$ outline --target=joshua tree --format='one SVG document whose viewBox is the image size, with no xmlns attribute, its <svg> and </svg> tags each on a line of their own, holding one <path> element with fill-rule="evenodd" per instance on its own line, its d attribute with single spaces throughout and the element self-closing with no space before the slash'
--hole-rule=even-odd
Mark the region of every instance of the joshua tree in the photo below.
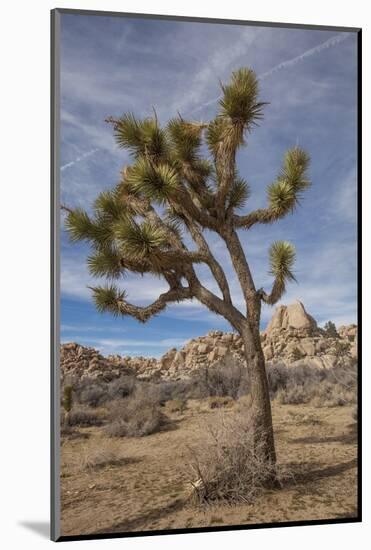
<svg viewBox="0 0 371 550">
<path fill-rule="evenodd" d="M 294 247 L 288 242 L 273 242 L 269 252 L 273 286 L 269 293 L 256 288 L 238 231 L 246 231 L 259 224 L 270 224 L 294 211 L 302 193 L 310 184 L 306 175 L 310 157 L 301 149 L 295 147 L 287 151 L 276 180 L 267 187 L 267 206 L 241 215 L 236 212 L 243 208 L 250 195 L 248 183 L 239 175 L 236 164 L 236 153 L 245 143 L 247 135 L 262 118 L 264 103 L 258 100 L 258 82 L 253 70 L 242 68 L 232 74 L 230 84 L 221 85 L 222 93 L 217 116 L 208 123 L 190 122 L 179 115 L 161 128 L 156 115 L 140 120 L 132 114 L 124 114 L 120 119 L 110 118 L 117 144 L 131 153 L 133 163 L 122 170 L 120 181 L 113 190 L 103 192 L 96 198 L 92 216 L 78 208 L 72 210 L 67 207 L 66 227 L 73 241 L 86 240 L 92 245 L 92 255 L 86 260 L 92 276 L 107 278 L 107 285 L 90 288 L 97 310 L 119 316 L 131 316 L 144 323 L 165 309 L 168 304 L 194 299 L 213 312 L 224 317 L 243 340 L 251 390 L 256 432 L 260 448 L 264 447 L 267 461 L 276 462 L 270 403 L 264 359 L 259 332 L 262 302 L 275 305 L 285 291 L 286 283 L 295 278 L 292 271 L 295 255 Z M 142 307 L 130 303 L 124 290 L 112 283 L 128 271 L 140 274 L 148 273 L 160 277 L 168 284 L 168 290 L 160 295 L 152 304 Z M 234 305 L 225 271 L 214 255 L 207 241 L 210 232 L 214 232 L 224 241 L 243 294 L 245 304 L 242 311 Z M 220 289 L 218 295 L 203 285 L 195 269 L 196 264 L 206 264 Z"/>
</svg>

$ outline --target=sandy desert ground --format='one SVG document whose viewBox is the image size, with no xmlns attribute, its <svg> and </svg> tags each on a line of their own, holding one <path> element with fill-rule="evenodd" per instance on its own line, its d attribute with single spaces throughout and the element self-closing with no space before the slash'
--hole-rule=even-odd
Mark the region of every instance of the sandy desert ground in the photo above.
<svg viewBox="0 0 371 550">
<path fill-rule="evenodd" d="M 281 489 L 267 490 L 252 504 L 214 505 L 200 507 L 189 502 L 189 479 L 190 447 L 195 450 L 202 447 L 204 425 L 217 422 L 221 414 L 220 409 L 210 409 L 204 400 L 190 400 L 184 412 L 166 412 L 171 422 L 159 432 L 143 437 L 108 438 L 100 427 L 78 428 L 76 436 L 62 438 L 61 459 L 61 535 L 69 535 L 177 529 L 246 524 L 341 518 L 351 518 L 357 516 L 357 428 L 353 416 L 354 406 L 316 408 L 310 405 L 284 405 L 273 401 L 273 412 L 278 460 L 290 472 Z M 116 459 L 99 467 L 81 463 L 81 457 L 114 446 Z M 234 408 L 224 409 L 222 414 L 234 415 Z"/>
</svg>

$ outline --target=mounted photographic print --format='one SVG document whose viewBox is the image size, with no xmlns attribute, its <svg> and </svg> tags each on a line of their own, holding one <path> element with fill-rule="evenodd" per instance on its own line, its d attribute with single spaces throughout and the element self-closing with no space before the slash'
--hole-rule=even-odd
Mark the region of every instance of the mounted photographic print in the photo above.
<svg viewBox="0 0 371 550">
<path fill-rule="evenodd" d="M 360 109 L 360 29 L 57 9 L 52 16 L 52 539 L 66 540 L 360 521 L 359 386 L 359 319 Z"/>
</svg>

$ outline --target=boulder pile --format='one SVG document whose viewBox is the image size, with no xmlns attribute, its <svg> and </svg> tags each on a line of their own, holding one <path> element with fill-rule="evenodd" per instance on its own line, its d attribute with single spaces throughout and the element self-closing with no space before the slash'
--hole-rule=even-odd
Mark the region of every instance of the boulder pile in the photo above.
<svg viewBox="0 0 371 550">
<path fill-rule="evenodd" d="M 118 355 L 103 356 L 95 349 L 82 346 L 76 343 L 61 344 L 60 364 L 62 377 L 73 376 L 80 379 L 95 378 L 107 381 L 113 380 L 123 374 L 130 374 L 147 379 L 171 379 L 188 378 L 194 375 L 199 369 L 229 362 L 244 363 L 244 346 L 241 337 L 234 333 L 225 333 L 221 331 L 211 331 L 207 335 L 191 340 L 180 350 L 174 348 L 169 350 L 159 359 L 143 357 L 122 357 Z M 332 368 L 339 360 L 339 344 L 346 345 L 347 350 L 344 354 L 343 360 L 348 361 L 357 356 L 357 325 L 342 326 L 338 328 L 338 336 L 328 336 L 323 329 L 319 328 L 314 318 L 308 314 L 300 301 L 287 306 L 282 305 L 277 307 L 265 331 L 261 333 L 263 351 L 267 361 L 273 363 L 283 363 L 288 366 L 296 365 L 302 362 L 320 368 Z"/>
</svg>

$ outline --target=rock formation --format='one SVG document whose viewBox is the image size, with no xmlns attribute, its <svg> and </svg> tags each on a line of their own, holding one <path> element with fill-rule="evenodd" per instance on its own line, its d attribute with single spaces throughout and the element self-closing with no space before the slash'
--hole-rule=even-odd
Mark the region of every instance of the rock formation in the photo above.
<svg viewBox="0 0 371 550">
<path fill-rule="evenodd" d="M 123 374 L 131 374 L 141 378 L 170 380 L 191 377 L 198 369 L 232 361 L 236 363 L 244 363 L 243 343 L 238 334 L 212 331 L 205 336 L 190 340 L 181 350 L 170 349 L 160 359 L 140 357 L 102 356 L 96 349 L 84 347 L 76 343 L 61 344 L 60 360 L 62 377 L 71 376 L 81 379 L 94 378 L 109 381 Z M 342 326 L 338 328 L 339 338 L 327 337 L 322 329 L 318 327 L 316 321 L 306 311 L 302 303 L 297 302 L 288 306 L 281 305 L 277 307 L 265 331 L 261 333 L 262 346 L 267 361 L 273 363 L 283 363 L 288 366 L 303 363 L 321 368 L 332 368 L 339 359 L 338 342 L 349 346 L 349 356 L 344 354 L 344 360 L 348 361 L 357 355 L 357 325 Z"/>
</svg>

